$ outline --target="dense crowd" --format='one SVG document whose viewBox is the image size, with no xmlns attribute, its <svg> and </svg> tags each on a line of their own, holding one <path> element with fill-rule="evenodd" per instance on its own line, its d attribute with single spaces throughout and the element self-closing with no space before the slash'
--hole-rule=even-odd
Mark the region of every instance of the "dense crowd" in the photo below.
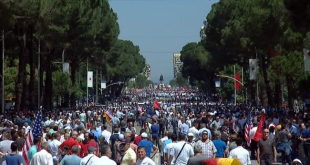
<svg viewBox="0 0 310 165">
<path fill-rule="evenodd" d="M 31 165 L 97 165 L 101 164 L 108 165 L 120 164 L 125 165 L 152 165 L 156 164 L 191 165 L 210 164 L 221 161 L 227 161 L 227 164 L 238 164 L 247 165 L 251 164 L 251 160 L 255 160 L 262 165 L 268 165 L 277 162 L 299 165 L 303 164 L 310 165 L 310 135 L 309 122 L 310 116 L 300 110 L 278 110 L 270 108 L 263 110 L 249 105 L 241 104 L 234 106 L 232 104 L 216 103 L 209 104 L 204 101 L 199 102 L 186 99 L 181 99 L 158 103 L 148 97 L 142 105 L 131 100 L 102 107 L 78 107 L 73 110 L 64 109 L 51 112 L 42 111 L 42 136 L 31 139 L 32 145 L 28 148 L 26 154 L 23 149 L 27 136 L 35 125 L 36 113 L 23 111 L 17 114 L 13 112 L 0 116 L 1 120 L 0 163 L 10 165 L 26 164 L 25 157 Z M 255 134 L 261 130 L 262 134 L 261 139 L 255 139 Z M 260 122 L 264 112 L 266 122 Z M 251 141 L 245 139 L 248 130 Z M 136 101 L 141 101 L 142 97 L 138 97 Z M 203 96 L 196 96 L 203 100 Z M 252 128 L 248 129 L 250 123 Z"/>
</svg>

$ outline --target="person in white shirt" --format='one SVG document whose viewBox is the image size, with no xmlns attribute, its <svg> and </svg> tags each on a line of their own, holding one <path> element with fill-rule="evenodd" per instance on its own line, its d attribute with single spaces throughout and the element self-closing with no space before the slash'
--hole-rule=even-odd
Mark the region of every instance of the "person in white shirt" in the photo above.
<svg viewBox="0 0 310 165">
<path fill-rule="evenodd" d="M 253 123 L 253 127 L 250 131 L 251 142 L 250 146 L 251 154 L 251 158 L 252 160 L 256 159 L 255 157 L 255 153 L 257 149 L 257 142 L 253 140 L 256 132 L 257 130 L 257 123 Z"/>
<path fill-rule="evenodd" d="M 179 142 L 175 144 L 174 145 L 170 153 L 169 162 L 168 160 L 168 165 L 171 165 L 173 158 L 174 160 L 174 165 L 186 165 L 190 157 L 194 156 L 194 154 L 193 147 L 189 144 L 187 144 L 185 140 L 186 140 L 186 135 L 180 134 L 179 137 Z"/>
<path fill-rule="evenodd" d="M 236 143 L 238 147 L 229 152 L 229 158 L 235 158 L 239 159 L 239 160 L 242 164 L 243 165 L 250 165 L 251 163 L 250 155 L 248 151 L 242 147 L 243 143 L 243 139 L 242 138 L 238 138 L 236 142 Z"/>
<path fill-rule="evenodd" d="M 41 150 L 35 154 L 33 158 L 32 158 L 30 163 L 28 164 L 31 165 L 53 165 L 53 159 L 51 154 L 49 153 L 48 152 L 49 148 L 48 150 L 48 144 L 47 142 L 43 142 L 41 145 Z"/>
<path fill-rule="evenodd" d="M 159 143 L 161 150 L 163 146 L 163 145 L 166 140 L 168 140 L 168 135 L 169 131 L 165 131 L 165 136 L 164 137 L 160 139 Z"/>
<path fill-rule="evenodd" d="M 28 134 L 28 133 L 31 128 L 28 124 L 28 122 L 25 122 L 23 128 L 24 130 L 25 128 L 25 133 Z"/>
<path fill-rule="evenodd" d="M 141 146 L 139 147 L 138 148 L 138 159 L 136 163 L 136 165 L 156 165 L 156 164 L 153 160 L 148 157 L 146 157 L 146 151 L 145 147 Z"/>
<path fill-rule="evenodd" d="M 59 133 L 55 133 L 54 135 L 53 133 L 53 141 L 49 143 L 49 146 L 50 152 L 53 158 L 53 160 L 55 164 L 58 163 L 59 157 L 60 159 L 60 154 L 59 147 L 61 144 L 60 140 L 59 142 L 61 136 L 60 135 Z"/>
<path fill-rule="evenodd" d="M 116 165 L 116 162 L 115 161 L 111 159 L 112 153 L 112 152 L 109 146 L 107 145 L 103 145 L 100 149 L 101 155 L 101 157 L 98 161 L 94 162 L 94 165 L 103 165 L 101 164 L 110 165 Z"/>
<path fill-rule="evenodd" d="M 171 137 L 172 142 L 166 145 L 164 149 L 164 163 L 168 163 L 170 157 L 171 151 L 173 148 L 173 147 L 177 142 L 177 136 L 176 134 L 172 134 Z M 174 162 L 174 157 L 171 163 L 172 165 Z"/>
<path fill-rule="evenodd" d="M 197 129 L 199 125 L 198 122 L 194 122 L 196 123 L 193 123 L 193 127 L 190 128 L 188 132 L 188 133 L 192 133 L 194 135 L 194 139 L 193 139 L 195 142 L 199 140 L 200 138 L 198 129 Z"/>
<path fill-rule="evenodd" d="M 96 162 L 100 161 L 99 160 L 99 159 L 95 154 L 95 153 L 97 150 L 97 148 L 93 147 L 88 147 L 88 155 L 86 156 L 81 160 L 80 165 L 96 165 Z"/>
<path fill-rule="evenodd" d="M 110 142 L 111 132 L 110 132 L 107 130 L 107 126 L 105 125 L 102 126 L 102 131 L 101 136 L 105 138 L 106 141 L 109 145 Z"/>
</svg>

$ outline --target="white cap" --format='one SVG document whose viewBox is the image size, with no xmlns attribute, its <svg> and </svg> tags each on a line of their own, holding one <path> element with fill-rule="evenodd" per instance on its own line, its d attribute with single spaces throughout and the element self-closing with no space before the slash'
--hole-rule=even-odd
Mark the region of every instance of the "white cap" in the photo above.
<svg viewBox="0 0 310 165">
<path fill-rule="evenodd" d="M 147 133 L 143 133 L 142 132 L 141 137 L 146 138 L 147 138 Z"/>
<path fill-rule="evenodd" d="M 122 141 L 124 140 L 124 135 L 123 134 L 119 134 L 119 140 Z"/>
<path fill-rule="evenodd" d="M 188 136 L 194 136 L 194 134 L 192 133 L 188 133 Z"/>
<path fill-rule="evenodd" d="M 303 163 L 298 159 L 294 159 L 293 162 L 297 162 L 301 164 Z"/>
</svg>

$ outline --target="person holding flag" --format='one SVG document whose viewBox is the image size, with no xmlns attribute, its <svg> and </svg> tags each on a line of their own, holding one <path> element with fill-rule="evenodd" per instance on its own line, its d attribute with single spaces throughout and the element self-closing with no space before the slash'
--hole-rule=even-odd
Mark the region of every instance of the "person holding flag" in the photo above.
<svg viewBox="0 0 310 165">
<path fill-rule="evenodd" d="M 29 165 L 30 160 L 31 160 L 33 155 L 29 155 L 30 148 L 34 145 L 36 145 L 36 151 L 40 151 L 40 147 L 41 148 L 38 142 L 37 142 L 33 140 L 37 138 L 41 139 L 43 134 L 42 131 L 42 107 L 41 105 L 40 109 L 37 114 L 34 125 L 33 129 L 31 129 L 27 137 L 23 147 L 22 155 L 26 165 Z"/>
</svg>

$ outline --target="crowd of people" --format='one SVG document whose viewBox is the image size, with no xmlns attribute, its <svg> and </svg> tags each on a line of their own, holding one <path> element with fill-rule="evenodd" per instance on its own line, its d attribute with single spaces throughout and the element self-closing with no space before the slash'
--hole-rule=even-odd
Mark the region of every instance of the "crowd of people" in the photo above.
<svg viewBox="0 0 310 165">
<path fill-rule="evenodd" d="M 232 105 L 232 104 L 217 103 L 207 104 L 203 95 L 195 96 L 195 92 L 191 92 L 194 98 L 200 97 L 199 102 L 187 99 L 183 100 L 165 101 L 158 102 L 147 97 L 142 104 L 138 103 L 144 99 L 140 97 L 134 102 L 129 100 L 121 103 L 98 107 L 78 107 L 68 110 L 56 110 L 52 112 L 42 111 L 42 136 L 31 138 L 32 145 L 28 148 L 26 154 L 23 149 L 27 136 L 35 126 L 36 112 L 7 113 L 1 116 L 0 163 L 8 165 L 18 165 L 25 164 L 25 157 L 30 165 L 114 165 L 118 164 L 125 165 L 194 165 L 218 163 L 226 161 L 226 165 L 237 164 L 247 165 L 252 164 L 251 160 L 256 160 L 258 164 L 267 165 L 278 162 L 299 165 L 310 165 L 310 131 L 309 124 L 310 116 L 303 111 L 289 110 L 278 110 L 269 108 L 265 110 L 245 104 Z M 261 139 L 254 139 L 257 131 L 263 134 Z M 245 138 L 246 134 L 250 135 L 251 142 Z M 263 114 L 267 120 L 260 123 Z"/>
</svg>

